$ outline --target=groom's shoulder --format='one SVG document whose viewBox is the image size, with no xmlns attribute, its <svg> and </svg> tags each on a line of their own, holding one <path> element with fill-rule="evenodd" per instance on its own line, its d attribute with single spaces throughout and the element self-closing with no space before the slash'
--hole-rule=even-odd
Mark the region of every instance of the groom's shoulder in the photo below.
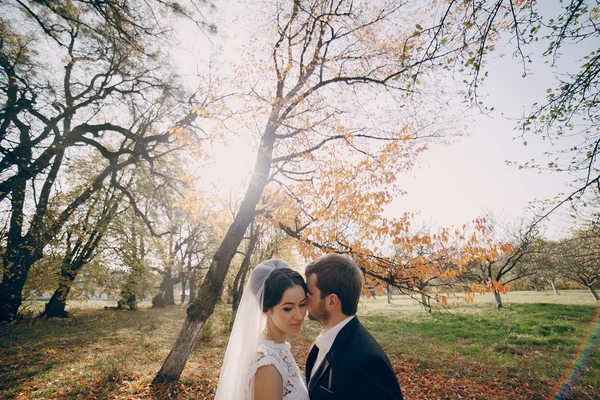
<svg viewBox="0 0 600 400">
<path fill-rule="evenodd" d="M 391 368 L 391 363 L 385 351 L 369 331 L 364 326 L 360 325 L 356 330 L 352 343 L 349 350 L 352 354 L 351 358 L 360 365 L 369 365 L 375 367 L 375 370 L 381 370 L 378 368 Z"/>
<path fill-rule="evenodd" d="M 383 352 L 382 348 L 377 341 L 373 336 L 360 322 L 356 317 L 357 324 L 354 336 L 352 341 L 360 348 L 368 352 L 379 351 Z"/>
</svg>

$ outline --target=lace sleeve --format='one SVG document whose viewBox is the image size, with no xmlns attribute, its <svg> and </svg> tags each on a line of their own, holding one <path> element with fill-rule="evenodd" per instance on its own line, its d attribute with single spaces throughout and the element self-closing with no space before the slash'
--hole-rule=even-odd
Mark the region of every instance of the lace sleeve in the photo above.
<svg viewBox="0 0 600 400">
<path fill-rule="evenodd" d="M 301 373 L 290 352 L 290 347 L 289 343 L 275 343 L 271 341 L 262 341 L 257 350 L 255 358 L 250 367 L 250 379 L 252 382 L 258 368 L 269 365 L 274 365 L 281 376 L 283 385 L 282 396 L 283 400 L 308 400 L 308 393 Z M 253 388 L 252 383 L 246 387 Z M 245 398 L 252 398 L 250 395 Z"/>
<path fill-rule="evenodd" d="M 254 361 L 251 366 L 250 373 L 251 379 L 255 375 L 257 370 L 261 367 L 269 365 L 274 365 L 281 376 L 283 381 L 286 382 L 287 374 L 284 365 L 282 365 L 281 358 L 275 353 L 265 346 L 261 344 L 257 351 L 256 357 Z"/>
</svg>

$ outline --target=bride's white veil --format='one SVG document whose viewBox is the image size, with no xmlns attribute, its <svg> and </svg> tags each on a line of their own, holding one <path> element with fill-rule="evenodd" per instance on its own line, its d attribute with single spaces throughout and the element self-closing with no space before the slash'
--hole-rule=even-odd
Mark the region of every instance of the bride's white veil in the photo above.
<svg viewBox="0 0 600 400">
<path fill-rule="evenodd" d="M 254 375 L 249 376 L 249 371 L 251 364 L 255 357 L 261 333 L 266 325 L 266 317 L 262 310 L 266 280 L 272 271 L 283 268 L 290 268 L 286 263 L 280 260 L 267 260 L 255 267 L 244 289 L 230 336 L 219 378 L 215 400 L 244 400 L 248 389 L 251 400 L 254 392 Z"/>
</svg>

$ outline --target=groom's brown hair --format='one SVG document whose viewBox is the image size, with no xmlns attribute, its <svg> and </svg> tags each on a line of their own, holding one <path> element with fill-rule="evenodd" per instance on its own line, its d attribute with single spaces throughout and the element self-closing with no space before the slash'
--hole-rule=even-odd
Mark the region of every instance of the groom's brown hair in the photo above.
<svg viewBox="0 0 600 400">
<path fill-rule="evenodd" d="M 342 313 L 349 316 L 356 314 L 362 287 L 362 273 L 358 266 L 352 258 L 345 255 L 331 253 L 323 256 L 309 263 L 305 271 L 306 278 L 315 273 L 317 277 L 316 284 L 321 293 L 321 298 L 331 294 L 336 294 L 341 301 L 342 309 Z"/>
</svg>

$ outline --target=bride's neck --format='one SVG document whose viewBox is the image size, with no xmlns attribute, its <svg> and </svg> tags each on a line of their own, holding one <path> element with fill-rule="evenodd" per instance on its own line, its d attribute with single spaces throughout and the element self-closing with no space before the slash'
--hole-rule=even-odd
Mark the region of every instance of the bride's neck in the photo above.
<svg viewBox="0 0 600 400">
<path fill-rule="evenodd" d="M 286 342 L 287 338 L 287 334 L 276 327 L 272 322 L 268 320 L 265 328 L 262 333 L 263 333 L 263 337 L 269 340 L 273 341 L 277 343 L 282 343 Z"/>
</svg>

